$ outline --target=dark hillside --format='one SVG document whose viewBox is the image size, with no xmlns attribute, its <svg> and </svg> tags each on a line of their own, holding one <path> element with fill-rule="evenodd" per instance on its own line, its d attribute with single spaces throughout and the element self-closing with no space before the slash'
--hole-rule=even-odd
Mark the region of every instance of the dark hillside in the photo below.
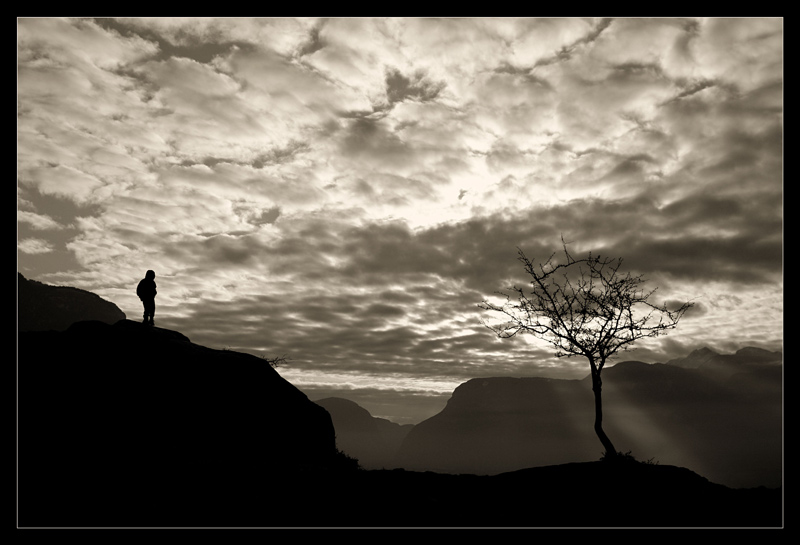
<svg viewBox="0 0 800 545">
<path fill-rule="evenodd" d="M 336 463 L 333 425 L 327 412 L 312 402 L 259 357 L 231 351 L 215 350 L 196 345 L 179 333 L 124 320 L 112 326 L 99 322 L 77 322 L 65 332 L 24 332 L 19 334 L 19 491 L 21 524 L 89 524 L 97 516 L 130 520 L 132 511 L 155 509 L 158 502 L 172 497 L 177 502 L 222 483 L 263 490 L 276 474 L 317 470 Z"/>
<path fill-rule="evenodd" d="M 18 331 L 40 331 L 53 330 L 64 331 L 72 324 L 78 321 L 94 320 L 112 324 L 127 317 L 114 303 L 103 299 L 94 293 L 72 287 L 47 285 L 34 280 L 26 279 L 22 274 L 18 273 L 17 293 L 18 297 Z"/>
</svg>

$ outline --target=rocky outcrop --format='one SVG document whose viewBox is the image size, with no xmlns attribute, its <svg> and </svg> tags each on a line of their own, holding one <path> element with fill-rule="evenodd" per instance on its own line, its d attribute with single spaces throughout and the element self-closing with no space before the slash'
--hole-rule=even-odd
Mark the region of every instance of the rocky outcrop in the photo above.
<svg viewBox="0 0 800 545">
<path fill-rule="evenodd" d="M 18 331 L 42 331 L 51 330 L 64 331 L 72 324 L 79 321 L 93 320 L 112 324 L 127 317 L 114 303 L 103 299 L 94 293 L 72 287 L 47 285 L 37 281 L 27 279 L 18 272 Z"/>
</svg>

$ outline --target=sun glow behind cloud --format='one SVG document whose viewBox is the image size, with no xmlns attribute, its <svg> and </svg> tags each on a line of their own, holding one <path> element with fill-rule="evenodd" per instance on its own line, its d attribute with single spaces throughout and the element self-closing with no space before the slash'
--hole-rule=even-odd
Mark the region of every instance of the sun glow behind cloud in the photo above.
<svg viewBox="0 0 800 545">
<path fill-rule="evenodd" d="M 90 289 L 137 318 L 141 307 L 132 290 L 146 268 L 157 271 L 159 324 L 178 329 L 198 343 L 293 357 L 297 379 L 340 384 L 339 376 L 365 377 L 352 384 L 446 384 L 481 375 L 543 373 L 580 376 L 579 362 L 553 359 L 540 343 L 499 343 L 481 324 L 477 304 L 496 290 L 521 281 L 515 247 L 546 260 L 565 236 L 575 251 L 621 256 L 633 272 L 646 274 L 667 300 L 697 300 L 698 308 L 672 336 L 644 344 L 638 352 L 662 361 L 704 344 L 718 348 L 751 344 L 779 350 L 782 340 L 782 21 L 778 19 L 182 19 L 20 19 L 18 23 L 18 252 L 20 272 L 37 280 Z"/>
</svg>

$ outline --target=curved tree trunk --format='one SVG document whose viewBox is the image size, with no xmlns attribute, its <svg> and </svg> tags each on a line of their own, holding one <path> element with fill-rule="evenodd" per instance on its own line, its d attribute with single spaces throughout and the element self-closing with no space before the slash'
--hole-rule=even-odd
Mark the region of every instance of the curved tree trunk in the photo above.
<svg viewBox="0 0 800 545">
<path fill-rule="evenodd" d="M 594 429 L 599 439 L 606 450 L 604 455 L 608 459 L 612 458 L 617 455 L 617 451 L 608 437 L 605 433 L 602 427 L 602 398 L 601 394 L 602 388 L 602 383 L 599 370 L 595 369 L 594 364 L 592 364 L 592 388 L 594 393 L 595 403 L 595 418 Z"/>
</svg>

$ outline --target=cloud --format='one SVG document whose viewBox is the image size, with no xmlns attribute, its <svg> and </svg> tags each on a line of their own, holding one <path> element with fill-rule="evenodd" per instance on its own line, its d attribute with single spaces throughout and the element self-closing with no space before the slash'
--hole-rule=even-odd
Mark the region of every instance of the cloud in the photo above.
<svg viewBox="0 0 800 545">
<path fill-rule="evenodd" d="M 194 269 L 207 271 L 198 280 L 200 302 L 175 311 L 193 313 L 185 325 L 202 330 L 202 321 L 211 320 L 207 330 L 218 329 L 213 339 L 220 344 L 252 346 L 256 337 L 273 351 L 306 354 L 295 364 L 301 367 L 323 360 L 336 367 L 343 365 L 352 370 L 363 364 L 366 369 L 380 361 L 383 369 L 410 373 L 399 354 L 406 353 L 416 361 L 426 361 L 419 372 L 464 372 L 452 360 L 473 362 L 492 347 L 492 338 L 480 326 L 476 305 L 484 298 L 514 282 L 526 281 L 514 256 L 519 245 L 531 256 L 545 258 L 560 248 L 560 232 L 576 242 L 576 251 L 624 257 L 627 269 L 658 278 L 686 279 L 696 282 L 773 282 L 780 256 L 780 240 L 759 242 L 751 235 L 742 234 L 727 241 L 713 238 L 687 237 L 684 230 L 703 222 L 723 221 L 738 209 L 736 203 L 711 201 L 687 207 L 678 202 L 662 212 L 651 202 L 643 200 L 610 203 L 599 201 L 575 201 L 562 206 L 503 217 L 499 215 L 440 225 L 434 228 L 412 230 L 403 222 L 368 223 L 355 228 L 342 217 L 286 218 L 275 224 L 293 235 L 276 238 L 272 243 L 255 235 L 211 237 L 194 242 L 186 237 L 174 259 L 183 264 L 172 273 L 177 284 Z M 665 224 L 674 237 L 657 242 L 640 243 L 625 233 L 663 235 Z M 249 326 L 241 329 L 235 315 L 257 317 L 257 336 Z M 239 281 L 225 281 L 236 271 L 250 271 Z M 275 295 L 243 299 L 241 293 L 266 293 Z M 214 308 L 208 300 L 226 301 L 224 307 Z M 761 258 L 740 260 L 741 252 Z M 508 361 L 522 362 L 523 351 Z M 212 287 L 230 283 L 223 291 Z M 467 326 L 456 324 L 465 319 Z"/>
<path fill-rule="evenodd" d="M 108 33 L 92 20 L 80 18 L 19 18 L 18 23 L 18 46 L 22 60 L 34 60 L 26 65 L 60 66 L 65 69 L 71 64 L 84 67 L 95 66 L 105 69 L 113 68 L 125 64 L 135 62 L 152 55 L 156 52 L 156 46 L 152 42 L 137 36 L 128 36 L 122 37 L 115 33 Z"/>
<path fill-rule="evenodd" d="M 738 18 L 710 18 L 702 21 L 699 35 L 692 43 L 693 58 L 701 66 L 708 77 L 736 81 L 743 91 L 752 89 L 764 80 L 780 79 L 782 75 L 783 20 L 779 18 L 742 19 Z"/>
<path fill-rule="evenodd" d="M 28 238 L 18 242 L 18 250 L 26 254 L 30 254 L 32 255 L 49 253 L 55 250 L 52 245 L 47 240 Z"/>
<path fill-rule="evenodd" d="M 29 168 L 20 181 L 34 186 L 42 193 L 72 200 L 79 204 L 93 201 L 97 199 L 97 193 L 104 185 L 103 181 L 92 175 L 72 167 L 56 165 L 49 167 Z"/>
<path fill-rule="evenodd" d="M 261 209 L 254 212 L 246 213 L 248 217 L 247 221 L 254 225 L 274 224 L 281 215 L 281 208 L 276 206 L 268 209 Z"/>
<path fill-rule="evenodd" d="M 400 138 L 390 130 L 388 126 L 379 120 L 364 118 L 360 118 L 348 123 L 346 134 L 342 141 L 341 148 L 345 155 L 367 161 L 376 165 L 387 163 L 398 166 L 410 162 L 413 158 L 413 150 Z"/>
<path fill-rule="evenodd" d="M 624 237 L 625 227 L 637 222 L 637 231 L 652 229 L 660 232 L 659 225 L 650 225 L 636 218 L 659 215 L 656 207 L 646 202 L 608 203 L 593 201 L 579 202 L 523 216 L 483 218 L 414 232 L 401 222 L 370 224 L 360 229 L 326 223 L 306 224 L 295 244 L 286 239 L 276 248 L 264 248 L 273 270 L 295 271 L 295 285 L 310 296 L 295 300 L 291 293 L 263 305 L 274 313 L 277 305 L 291 308 L 295 320 L 279 319 L 285 330 L 301 332 L 307 323 L 331 328 L 327 334 L 318 329 L 314 336 L 325 346 L 341 347 L 356 342 L 360 348 L 341 352 L 335 359 L 374 355 L 387 359 L 399 345 L 415 354 L 414 347 L 447 347 L 443 340 L 432 342 L 429 330 L 392 326 L 392 319 L 401 317 L 419 324 L 445 324 L 457 316 L 474 316 L 474 305 L 494 290 L 503 288 L 514 279 L 523 280 L 514 253 L 518 244 L 530 254 L 544 257 L 559 249 L 559 226 L 567 227 L 570 239 L 586 241 L 588 232 L 598 241 L 593 247 L 582 241 L 579 247 L 621 257 L 636 272 L 692 279 L 769 282 L 776 268 L 776 248 L 747 251 L 745 235 L 726 242 L 697 239 L 694 245 L 677 231 L 674 239 L 642 247 Z M 723 204 L 713 203 L 684 211 L 681 219 L 689 227 L 718 207 L 718 216 L 727 217 Z M 753 255 L 763 254 L 763 260 L 738 260 L 737 248 Z M 541 245 L 541 233 L 551 232 L 551 242 Z M 244 247 L 251 247 L 253 256 L 259 253 L 252 243 L 242 247 L 241 258 L 245 258 Z M 464 339 L 448 341 L 453 346 L 466 347 Z M 217 255 L 214 260 L 221 263 L 227 260 Z M 319 294 L 328 288 L 332 295 Z M 381 332 L 391 331 L 391 338 Z"/>
<path fill-rule="evenodd" d="M 29 224 L 33 229 L 37 230 L 62 229 L 65 227 L 48 216 L 22 210 L 17 210 L 17 221 Z"/>
<path fill-rule="evenodd" d="M 445 82 L 433 82 L 428 79 L 424 71 L 418 69 L 411 77 L 403 75 L 397 68 L 387 68 L 386 73 L 386 91 L 387 99 L 390 105 L 400 102 L 407 99 L 424 102 L 435 100 L 445 86 Z"/>
</svg>

